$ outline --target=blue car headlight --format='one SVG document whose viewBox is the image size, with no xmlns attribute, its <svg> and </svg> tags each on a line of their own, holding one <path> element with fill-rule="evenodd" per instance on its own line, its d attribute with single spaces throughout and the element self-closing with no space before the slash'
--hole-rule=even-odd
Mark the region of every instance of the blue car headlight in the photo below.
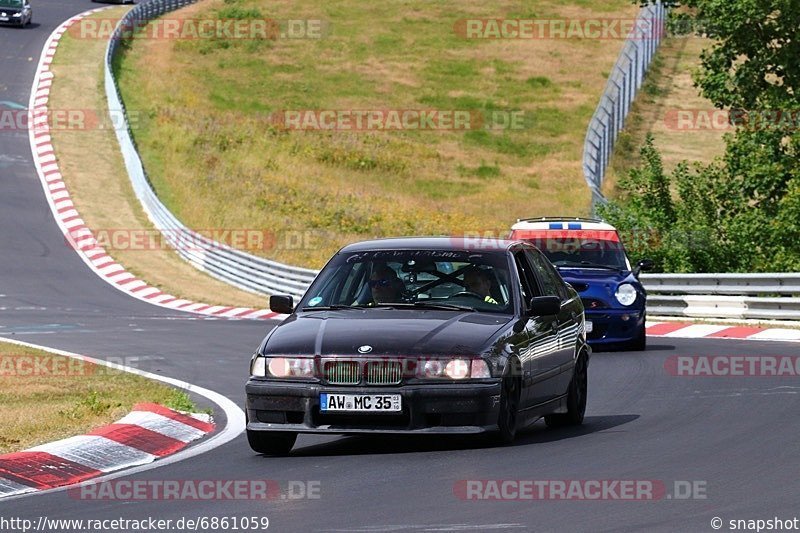
<svg viewBox="0 0 800 533">
<path fill-rule="evenodd" d="M 633 304 L 636 300 L 637 296 L 637 292 L 633 285 L 627 283 L 619 285 L 615 293 L 615 297 L 619 303 L 625 306 L 629 306 Z"/>
</svg>

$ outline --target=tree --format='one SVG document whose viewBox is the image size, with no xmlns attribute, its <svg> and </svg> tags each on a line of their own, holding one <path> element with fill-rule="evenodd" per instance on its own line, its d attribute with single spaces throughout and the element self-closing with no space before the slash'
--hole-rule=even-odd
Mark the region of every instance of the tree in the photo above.
<svg viewBox="0 0 800 533">
<path fill-rule="evenodd" d="M 645 251 L 660 260 L 662 269 L 676 271 L 775 271 L 800 269 L 800 97 L 800 0 L 687 0 L 670 4 L 683 8 L 681 16 L 692 20 L 695 27 L 714 39 L 714 44 L 701 55 L 702 67 L 695 77 L 696 87 L 719 108 L 732 110 L 739 126 L 734 134 L 725 136 L 726 148 L 723 158 L 706 166 L 682 164 L 669 177 L 663 173 L 660 157 L 650 137 L 642 150 L 643 165 L 619 184 L 620 198 L 599 211 L 624 229 L 648 227 L 666 237 L 645 246 Z"/>
</svg>

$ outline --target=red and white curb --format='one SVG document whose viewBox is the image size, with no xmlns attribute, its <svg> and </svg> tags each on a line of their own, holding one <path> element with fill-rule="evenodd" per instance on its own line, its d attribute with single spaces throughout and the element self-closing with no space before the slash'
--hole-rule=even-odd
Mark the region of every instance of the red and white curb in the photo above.
<svg viewBox="0 0 800 533">
<path fill-rule="evenodd" d="M 7 456 L 0 456 L 0 497 L 5 500 L 68 489 L 69 485 L 61 483 L 67 477 L 67 483 L 80 483 L 90 471 L 94 482 L 102 482 L 162 467 L 202 455 L 232 441 L 246 430 L 246 417 L 241 407 L 220 393 L 177 379 L 147 372 L 96 358 L 0 336 L 0 341 L 36 349 L 137 375 L 175 387 L 199 396 L 218 407 L 225 420 L 224 426 L 215 428 L 208 415 L 187 415 L 183 413 L 169 414 L 165 408 L 146 403 L 143 411 L 135 411 L 111 426 L 97 430 L 87 435 L 61 441 L 79 445 L 73 454 L 56 449 L 58 442 L 26 450 L 40 454 L 47 454 L 56 458 L 54 463 L 31 461 L 38 456 L 28 454 L 25 460 L 13 462 L 8 468 Z M 114 448 L 129 451 L 121 465 L 104 470 L 105 464 L 85 447 L 97 442 L 107 443 L 108 449 Z M 6 475 L 1 472 L 7 468 L 23 472 Z M 86 464 L 77 459 L 89 453 Z M 209 436 L 191 445 L 187 444 L 205 435 Z M 122 429 L 117 426 L 138 426 L 142 428 Z M 33 477 L 37 482 L 26 482 L 24 476 Z M 143 442 L 142 435 L 147 440 L 157 436 L 154 442 Z"/>
<path fill-rule="evenodd" d="M 65 238 L 65 243 L 74 243 L 73 247 L 81 258 L 95 273 L 114 287 L 140 300 L 163 307 L 215 317 L 265 319 L 280 317 L 269 310 L 238 307 L 217 306 L 180 299 L 146 283 L 129 272 L 112 258 L 98 242 L 77 211 L 62 177 L 51 140 L 48 118 L 48 102 L 54 75 L 50 68 L 61 38 L 71 25 L 92 14 L 109 8 L 104 7 L 90 10 L 66 20 L 50 34 L 42 52 L 33 84 L 28 108 L 32 111 L 32 125 L 29 129 L 29 138 L 36 169 L 54 217 Z"/>
<path fill-rule="evenodd" d="M 159 458 L 176 453 L 193 441 L 201 438 L 215 430 L 210 415 L 181 413 L 156 404 L 137 404 L 131 413 L 113 424 L 96 429 L 88 434 L 73 437 L 35 447 L 24 451 L 0 456 L 0 498 L 76 484 L 114 471 L 150 463 Z"/>
<path fill-rule="evenodd" d="M 706 338 L 775 341 L 800 341 L 800 329 L 778 328 L 766 328 L 747 326 L 739 326 L 704 324 L 697 324 L 677 322 L 648 322 L 646 328 L 648 336 L 675 338 Z"/>
</svg>

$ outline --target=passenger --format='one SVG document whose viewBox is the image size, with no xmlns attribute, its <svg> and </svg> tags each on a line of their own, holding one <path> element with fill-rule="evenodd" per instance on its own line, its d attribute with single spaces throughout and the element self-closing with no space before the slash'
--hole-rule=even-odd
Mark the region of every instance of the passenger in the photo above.
<svg viewBox="0 0 800 533">
<path fill-rule="evenodd" d="M 497 301 L 490 295 L 491 281 L 488 273 L 482 270 L 475 268 L 467 271 L 464 275 L 464 284 L 467 290 L 482 297 L 484 301 L 495 305 L 499 305 Z"/>
</svg>

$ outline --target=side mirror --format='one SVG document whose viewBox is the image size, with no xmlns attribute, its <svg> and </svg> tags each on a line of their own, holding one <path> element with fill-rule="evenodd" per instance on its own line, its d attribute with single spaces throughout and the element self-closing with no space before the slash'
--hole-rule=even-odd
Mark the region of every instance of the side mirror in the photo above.
<svg viewBox="0 0 800 533">
<path fill-rule="evenodd" d="M 633 272 L 635 276 L 638 276 L 640 272 L 652 270 L 654 266 L 654 262 L 649 259 L 641 259 L 637 264 Z"/>
<path fill-rule="evenodd" d="M 272 295 L 270 297 L 269 304 L 271 311 L 282 314 L 290 314 L 294 311 L 293 297 L 289 295 Z"/>
<path fill-rule="evenodd" d="M 543 316 L 556 315 L 560 312 L 561 306 L 561 300 L 556 296 L 541 296 L 539 297 L 534 297 L 530 299 L 528 314 L 531 316 Z"/>
</svg>

